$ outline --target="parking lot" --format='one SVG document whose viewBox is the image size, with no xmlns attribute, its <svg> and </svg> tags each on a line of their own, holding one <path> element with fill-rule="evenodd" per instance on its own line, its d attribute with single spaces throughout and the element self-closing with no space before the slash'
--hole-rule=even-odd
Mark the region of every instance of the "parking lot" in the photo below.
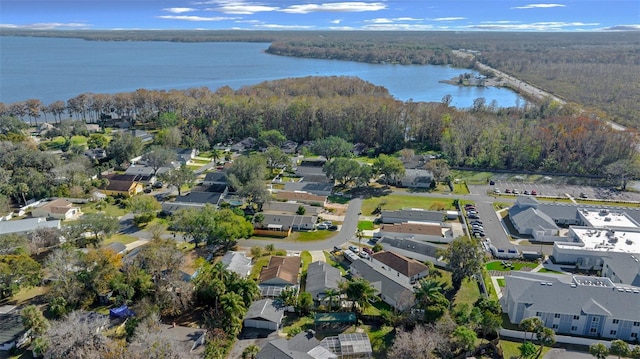
<svg viewBox="0 0 640 359">
<path fill-rule="evenodd" d="M 568 195 L 577 199 L 581 198 L 592 199 L 630 201 L 640 201 L 640 193 L 624 191 L 624 192 L 611 188 L 591 186 L 544 183 L 533 183 L 509 181 L 501 181 L 497 180 L 494 185 L 468 185 L 469 188 L 472 193 L 481 194 L 494 191 L 497 187 L 501 194 L 505 194 L 508 188 L 511 192 L 516 189 L 521 195 L 526 191 L 536 191 L 538 196 L 545 196 L 566 198 Z"/>
</svg>

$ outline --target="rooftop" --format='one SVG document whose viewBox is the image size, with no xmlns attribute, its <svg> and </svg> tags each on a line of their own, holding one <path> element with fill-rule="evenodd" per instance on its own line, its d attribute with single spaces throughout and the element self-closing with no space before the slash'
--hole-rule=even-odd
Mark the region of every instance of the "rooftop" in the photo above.
<svg viewBox="0 0 640 359">
<path fill-rule="evenodd" d="M 636 221 L 634 220 L 624 212 L 605 209 L 599 209 L 601 210 L 581 208 L 579 210 L 579 214 L 587 226 L 596 227 L 619 227 L 636 228 L 640 227 Z"/>
<path fill-rule="evenodd" d="M 568 248 L 594 251 L 611 252 L 636 253 L 640 255 L 640 228 L 601 228 L 572 226 L 570 230 L 578 241 L 578 245 L 571 243 L 566 244 L 559 242 L 554 243 L 560 248 Z"/>
</svg>

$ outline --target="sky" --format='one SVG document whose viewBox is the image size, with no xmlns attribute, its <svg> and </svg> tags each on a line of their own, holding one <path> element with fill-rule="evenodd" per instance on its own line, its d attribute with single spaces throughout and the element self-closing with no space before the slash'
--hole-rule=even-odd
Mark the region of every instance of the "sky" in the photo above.
<svg viewBox="0 0 640 359">
<path fill-rule="evenodd" d="M 255 30 L 343 30 L 490 31 L 577 31 L 640 30 L 640 0 L 583 0 L 539 2 L 511 0 L 361 0 L 357 1 L 343 0 L 123 0 L 0 0 L 0 28 L 49 29 L 80 30 L 156 29 L 213 30 L 232 29 Z"/>
</svg>

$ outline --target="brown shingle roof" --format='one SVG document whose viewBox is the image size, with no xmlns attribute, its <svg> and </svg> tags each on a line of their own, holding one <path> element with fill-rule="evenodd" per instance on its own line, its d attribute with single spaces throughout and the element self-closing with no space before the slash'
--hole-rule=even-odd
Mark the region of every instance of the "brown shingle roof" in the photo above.
<svg viewBox="0 0 640 359">
<path fill-rule="evenodd" d="M 47 203 L 40 207 L 40 208 L 48 210 L 51 213 L 67 213 L 67 211 L 73 207 L 72 203 L 63 199 L 60 198 L 53 201 Z"/>
<path fill-rule="evenodd" d="M 277 278 L 292 284 L 297 284 L 298 280 L 298 274 L 301 263 L 300 257 L 294 256 L 290 257 L 276 256 L 272 256 L 268 266 L 262 269 L 259 280 L 261 283 L 265 281 Z"/>
<path fill-rule="evenodd" d="M 381 252 L 374 253 L 372 257 L 376 260 L 384 264 L 398 272 L 408 277 L 410 277 L 428 270 L 427 266 L 417 261 L 392 252 L 386 251 L 379 251 Z"/>
<path fill-rule="evenodd" d="M 442 230 L 440 225 L 436 225 L 413 223 L 401 223 L 397 224 L 384 224 L 381 229 L 381 231 L 386 232 L 413 234 L 427 235 L 442 236 Z"/>
</svg>

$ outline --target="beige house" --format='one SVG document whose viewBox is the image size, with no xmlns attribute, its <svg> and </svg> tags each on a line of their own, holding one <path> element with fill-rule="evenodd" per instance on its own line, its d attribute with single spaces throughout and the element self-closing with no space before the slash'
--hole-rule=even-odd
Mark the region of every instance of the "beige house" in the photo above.
<svg viewBox="0 0 640 359">
<path fill-rule="evenodd" d="M 62 199 L 55 199 L 57 200 L 50 201 L 32 210 L 32 216 L 37 217 L 52 218 L 61 220 L 70 219 L 74 219 L 78 217 L 82 214 L 80 207 L 76 206 L 70 202 L 66 200 Z"/>
</svg>

